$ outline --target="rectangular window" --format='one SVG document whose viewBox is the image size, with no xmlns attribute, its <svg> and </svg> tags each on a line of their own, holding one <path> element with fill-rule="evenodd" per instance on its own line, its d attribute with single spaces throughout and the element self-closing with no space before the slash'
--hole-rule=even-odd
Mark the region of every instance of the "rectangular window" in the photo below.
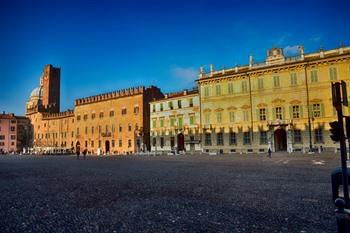
<svg viewBox="0 0 350 233">
<path fill-rule="evenodd" d="M 211 134 L 209 133 L 205 133 L 205 145 L 210 146 L 211 144 Z"/>
<path fill-rule="evenodd" d="M 115 146 L 115 140 L 112 140 L 112 144 L 111 142 L 113 149 Z"/>
<path fill-rule="evenodd" d="M 228 83 L 228 94 L 233 94 L 233 83 Z"/>
<path fill-rule="evenodd" d="M 164 119 L 160 119 L 160 127 L 164 127 Z"/>
<path fill-rule="evenodd" d="M 183 117 L 179 117 L 178 120 L 178 128 L 182 129 L 183 127 Z"/>
<path fill-rule="evenodd" d="M 109 116 L 112 117 L 114 116 L 114 111 L 112 111 L 114 110 L 110 111 Z"/>
<path fill-rule="evenodd" d="M 280 81 L 279 76 L 273 76 L 273 79 L 274 87 L 280 87 Z"/>
<path fill-rule="evenodd" d="M 77 117 L 77 121 L 80 121 L 81 120 L 81 116 L 79 114 Z M 46 127 L 46 125 L 43 126 Z"/>
<path fill-rule="evenodd" d="M 128 114 L 127 113 L 127 109 L 126 108 L 122 108 L 121 114 L 124 115 Z"/>
<path fill-rule="evenodd" d="M 300 118 L 300 109 L 299 105 L 295 105 L 293 106 L 292 107 L 292 118 L 295 119 Z"/>
<path fill-rule="evenodd" d="M 216 115 L 216 117 L 217 123 L 221 123 L 222 121 L 222 113 L 221 112 L 217 112 Z"/>
<path fill-rule="evenodd" d="M 266 109 L 264 108 L 260 108 L 259 111 L 259 117 L 260 121 L 265 121 L 266 119 Z"/>
<path fill-rule="evenodd" d="M 86 113 L 83 117 L 83 118 L 85 122 L 88 118 L 88 115 Z"/>
<path fill-rule="evenodd" d="M 299 130 L 295 129 L 294 132 L 294 143 L 302 143 L 302 137 L 301 130 Z"/>
<path fill-rule="evenodd" d="M 316 118 L 317 117 L 321 117 L 321 105 L 318 103 L 314 104 L 312 106 L 312 116 Z"/>
<path fill-rule="evenodd" d="M 16 135 L 12 135 L 10 136 L 11 140 L 15 140 L 16 139 Z"/>
<path fill-rule="evenodd" d="M 99 113 L 99 118 L 103 118 L 104 117 L 104 113 L 102 112 Z"/>
<path fill-rule="evenodd" d="M 233 112 L 229 112 L 229 116 L 230 122 L 234 122 L 235 120 L 235 113 Z"/>
<path fill-rule="evenodd" d="M 263 145 L 267 144 L 268 143 L 267 132 L 268 131 L 260 131 L 260 144 Z"/>
<path fill-rule="evenodd" d="M 329 70 L 330 80 L 333 81 L 337 80 L 337 71 L 336 67 L 330 67 Z"/>
<path fill-rule="evenodd" d="M 173 102 L 171 101 L 167 103 L 169 104 L 168 105 L 169 109 L 173 110 Z"/>
<path fill-rule="evenodd" d="M 178 108 L 182 108 L 182 105 L 181 100 L 176 101 L 178 102 Z"/>
<path fill-rule="evenodd" d="M 131 148 L 132 146 L 132 142 L 130 138 L 128 141 L 128 148 Z"/>
<path fill-rule="evenodd" d="M 134 106 L 134 114 L 138 114 L 139 112 L 139 106 Z"/>
<path fill-rule="evenodd" d="M 247 88 L 248 90 L 247 85 L 247 81 L 244 80 L 244 82 L 243 80 L 241 86 L 242 84 L 242 91 L 243 93 L 247 92 Z"/>
<path fill-rule="evenodd" d="M 194 117 L 196 117 L 192 115 L 189 117 L 189 121 L 190 125 L 194 125 Z"/>
<path fill-rule="evenodd" d="M 297 84 L 297 74 L 295 73 L 291 73 L 290 76 L 291 86 L 296 86 Z"/>
<path fill-rule="evenodd" d="M 162 136 L 160 139 L 160 147 L 163 148 L 164 146 L 164 138 Z"/>
<path fill-rule="evenodd" d="M 216 89 L 215 87 L 216 91 L 216 96 L 220 96 L 221 94 L 221 85 L 216 85 Z"/>
<path fill-rule="evenodd" d="M 154 103 L 152 106 L 152 112 L 156 112 L 156 105 Z"/>
<path fill-rule="evenodd" d="M 313 70 L 310 72 L 311 78 L 311 83 L 315 83 L 318 82 L 318 74 L 317 70 Z"/>
<path fill-rule="evenodd" d="M 209 92 L 209 87 L 207 86 L 205 87 L 204 88 L 204 95 L 205 97 L 209 97 L 210 93 Z"/>
<path fill-rule="evenodd" d="M 91 119 L 95 119 L 96 115 L 97 114 L 93 113 L 91 115 Z"/>
<path fill-rule="evenodd" d="M 119 143 L 119 147 L 122 147 L 122 140 L 120 138 Z"/>
<path fill-rule="evenodd" d="M 282 108 L 283 107 L 276 107 L 275 110 L 275 115 L 276 119 L 278 119 L 282 120 L 283 119 Z"/>
<path fill-rule="evenodd" d="M 245 121 L 249 121 L 249 115 L 248 111 L 243 111 L 243 120 Z"/>
<path fill-rule="evenodd" d="M 315 136 L 315 143 L 323 143 L 323 135 L 322 128 L 317 128 L 316 130 L 315 128 L 315 134 L 314 132 Z"/>
<path fill-rule="evenodd" d="M 236 145 L 237 144 L 236 137 L 236 133 L 234 132 L 230 132 L 229 137 L 230 146 L 231 145 Z"/>
<path fill-rule="evenodd" d="M 160 103 L 160 111 L 163 111 L 163 103 Z"/>
<path fill-rule="evenodd" d="M 130 124 L 128 124 L 128 131 L 131 132 L 132 130 L 132 125 Z"/>
<path fill-rule="evenodd" d="M 88 132 L 88 127 L 85 127 L 85 134 L 89 133 Z"/>
<path fill-rule="evenodd" d="M 91 133 L 94 134 L 94 126 L 92 126 L 91 129 Z"/>
<path fill-rule="evenodd" d="M 263 81 L 262 77 L 261 79 L 260 77 L 258 80 L 258 89 L 261 90 L 264 88 Z"/>
<path fill-rule="evenodd" d="M 152 127 L 155 128 L 156 128 L 156 119 L 153 119 L 152 122 Z"/>
<path fill-rule="evenodd" d="M 15 126 L 11 126 L 10 129 L 11 131 L 15 131 Z"/>
<path fill-rule="evenodd" d="M 210 124 L 210 113 L 205 113 L 204 116 L 205 124 Z"/>
<path fill-rule="evenodd" d="M 243 144 L 246 145 L 250 144 L 251 143 L 250 140 L 250 132 L 244 132 L 243 135 Z"/>
<path fill-rule="evenodd" d="M 223 133 L 217 133 L 217 145 L 224 145 L 223 137 Z"/>
<path fill-rule="evenodd" d="M 193 103 L 193 99 L 191 97 L 189 100 L 189 107 L 193 107 L 194 106 Z"/>
<path fill-rule="evenodd" d="M 122 132 L 122 125 L 119 125 L 119 132 Z"/>
<path fill-rule="evenodd" d="M 175 119 L 176 118 L 172 117 L 170 119 L 170 127 L 174 127 L 175 125 Z"/>
<path fill-rule="evenodd" d="M 92 139 L 91 143 L 91 147 L 94 147 L 94 141 Z"/>
</svg>

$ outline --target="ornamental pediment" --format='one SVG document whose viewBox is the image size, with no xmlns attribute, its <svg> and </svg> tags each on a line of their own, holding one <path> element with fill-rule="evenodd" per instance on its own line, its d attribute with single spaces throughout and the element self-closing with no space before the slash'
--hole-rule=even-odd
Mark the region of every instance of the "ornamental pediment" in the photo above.
<svg viewBox="0 0 350 233">
<path fill-rule="evenodd" d="M 251 107 L 248 105 L 242 105 L 241 108 L 244 109 L 249 109 Z"/>
<path fill-rule="evenodd" d="M 215 112 L 220 112 L 224 110 L 223 108 L 219 108 L 215 109 Z"/>
<path fill-rule="evenodd" d="M 315 98 L 309 101 L 312 103 L 315 103 L 322 102 L 322 99 Z"/>
<path fill-rule="evenodd" d="M 267 104 L 263 103 L 259 103 L 257 106 L 258 108 L 262 108 L 267 107 Z"/>
<path fill-rule="evenodd" d="M 273 100 L 272 103 L 275 104 L 280 104 L 285 102 L 286 101 L 279 98 L 277 98 Z"/>
<path fill-rule="evenodd" d="M 211 112 L 211 109 L 207 108 L 202 111 L 204 112 Z"/>
<path fill-rule="evenodd" d="M 290 104 L 294 105 L 301 104 L 301 101 L 299 100 L 293 100 L 289 102 L 291 103 Z"/>
<path fill-rule="evenodd" d="M 234 106 L 231 106 L 227 108 L 227 110 L 232 111 L 238 109 Z"/>
</svg>

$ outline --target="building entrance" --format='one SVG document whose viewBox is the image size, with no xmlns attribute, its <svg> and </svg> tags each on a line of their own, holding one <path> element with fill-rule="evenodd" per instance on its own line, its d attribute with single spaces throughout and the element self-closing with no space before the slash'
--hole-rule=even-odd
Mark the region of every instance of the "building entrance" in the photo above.
<svg viewBox="0 0 350 233">
<path fill-rule="evenodd" d="M 79 140 L 76 144 L 76 152 L 80 152 L 80 143 Z"/>
<path fill-rule="evenodd" d="M 184 137 L 183 133 L 181 133 L 177 135 L 177 147 L 178 151 L 183 151 L 185 147 L 184 146 Z"/>
<path fill-rule="evenodd" d="M 110 143 L 108 139 L 105 143 L 105 153 L 109 153 L 110 151 Z"/>
<path fill-rule="evenodd" d="M 282 129 L 277 129 L 274 133 L 275 151 L 286 151 L 287 149 L 287 135 L 286 130 Z"/>
</svg>

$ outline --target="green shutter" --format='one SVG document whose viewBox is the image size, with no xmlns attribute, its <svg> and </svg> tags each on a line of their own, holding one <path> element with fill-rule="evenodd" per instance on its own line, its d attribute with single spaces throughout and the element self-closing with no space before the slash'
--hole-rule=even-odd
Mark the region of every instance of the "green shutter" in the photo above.
<svg viewBox="0 0 350 233">
<path fill-rule="evenodd" d="M 300 110 L 300 118 L 303 118 L 303 106 L 301 105 L 299 106 Z"/>
<path fill-rule="evenodd" d="M 293 111 L 292 106 L 289 106 L 289 115 L 290 119 L 293 119 L 293 114 L 292 109 Z"/>
<path fill-rule="evenodd" d="M 269 108 L 265 108 L 266 118 L 266 120 L 270 120 L 268 109 Z"/>
<path fill-rule="evenodd" d="M 285 120 L 286 119 L 285 114 L 285 107 L 282 107 L 282 119 Z"/>
<path fill-rule="evenodd" d="M 274 107 L 272 110 L 272 115 L 273 113 L 272 118 L 274 120 L 276 120 L 276 111 Z"/>
<path fill-rule="evenodd" d="M 260 121 L 260 117 L 259 112 L 260 114 L 259 109 L 256 109 L 256 117 L 257 121 Z"/>
<path fill-rule="evenodd" d="M 321 117 L 325 117 L 324 104 L 322 103 L 321 102 L 320 107 Z"/>
</svg>

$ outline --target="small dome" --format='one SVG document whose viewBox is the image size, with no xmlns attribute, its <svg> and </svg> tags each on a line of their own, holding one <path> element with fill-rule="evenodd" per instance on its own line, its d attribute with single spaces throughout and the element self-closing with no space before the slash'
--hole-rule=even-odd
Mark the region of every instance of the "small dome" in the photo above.
<svg viewBox="0 0 350 233">
<path fill-rule="evenodd" d="M 42 87 L 38 87 L 34 89 L 31 93 L 30 98 L 37 97 L 37 98 L 41 98 L 43 96 L 43 92 Z"/>
</svg>

